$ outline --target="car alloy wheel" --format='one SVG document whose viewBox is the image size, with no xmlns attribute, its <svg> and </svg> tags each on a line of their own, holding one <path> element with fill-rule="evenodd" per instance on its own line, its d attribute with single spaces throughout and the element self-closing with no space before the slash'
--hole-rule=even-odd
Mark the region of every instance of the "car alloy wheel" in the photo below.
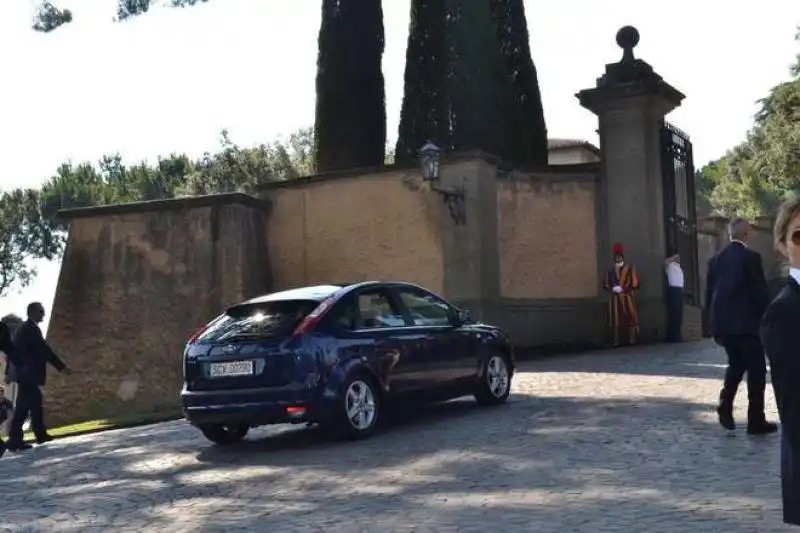
<svg viewBox="0 0 800 533">
<path fill-rule="evenodd" d="M 371 385 L 361 378 L 357 378 L 351 382 L 346 391 L 344 401 L 347 420 L 354 430 L 361 432 L 366 432 L 374 425 L 377 416 L 378 404 L 375 394 Z"/>
<path fill-rule="evenodd" d="M 207 439 L 219 445 L 229 445 L 241 441 L 247 434 L 249 430 L 249 426 L 236 424 L 231 425 L 221 424 L 215 425 L 201 426 L 200 430 Z"/>
<path fill-rule="evenodd" d="M 510 381 L 509 374 L 506 362 L 504 358 L 498 355 L 492 356 L 487 365 L 486 378 L 489 392 L 496 398 L 501 398 L 507 395 Z"/>
<path fill-rule="evenodd" d="M 477 387 L 474 395 L 479 404 L 486 406 L 504 404 L 507 400 L 510 393 L 512 372 L 509 367 L 509 360 L 503 353 L 497 353 L 490 356 L 484 367 L 483 378 L 477 383 Z"/>
</svg>

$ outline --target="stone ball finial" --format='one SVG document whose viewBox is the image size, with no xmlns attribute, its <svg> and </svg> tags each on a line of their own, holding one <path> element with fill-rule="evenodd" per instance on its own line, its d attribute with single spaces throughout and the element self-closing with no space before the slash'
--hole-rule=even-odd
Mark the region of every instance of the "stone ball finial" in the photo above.
<svg viewBox="0 0 800 533">
<path fill-rule="evenodd" d="M 634 27 L 629 25 L 623 27 L 617 32 L 616 39 L 617 44 L 623 49 L 623 56 L 622 61 L 625 62 L 634 60 L 633 49 L 638 45 L 640 38 L 639 31 Z"/>
</svg>

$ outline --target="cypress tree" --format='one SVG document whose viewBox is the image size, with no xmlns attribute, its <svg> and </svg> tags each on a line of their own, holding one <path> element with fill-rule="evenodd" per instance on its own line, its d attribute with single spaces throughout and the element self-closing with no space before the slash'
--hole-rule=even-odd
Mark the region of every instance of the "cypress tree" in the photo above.
<svg viewBox="0 0 800 533">
<path fill-rule="evenodd" d="M 448 110 L 449 102 L 446 86 L 448 74 L 446 70 L 446 35 L 447 27 L 445 2 L 441 0 L 412 0 L 404 79 L 404 95 L 402 105 L 398 139 L 395 151 L 395 160 L 399 162 L 413 161 L 417 156 L 417 151 L 429 140 L 433 141 L 445 150 L 451 150 L 452 146 L 448 124 Z"/>
<path fill-rule="evenodd" d="M 527 41 L 527 27 L 521 0 L 412 0 L 412 6 L 405 76 L 405 89 L 396 154 L 398 161 L 409 161 L 415 158 L 417 150 L 429 139 L 447 151 L 481 149 L 516 163 L 526 164 L 539 162 L 540 153 L 547 158 L 546 137 L 537 80 Z"/>
<path fill-rule="evenodd" d="M 523 0 L 492 0 L 493 15 L 497 28 L 498 39 L 513 92 L 513 102 L 511 112 L 513 134 L 511 136 L 513 156 L 509 159 L 517 163 L 532 165 L 546 165 L 548 160 L 547 133 L 536 68 L 531 56 L 526 16 Z"/>
<path fill-rule="evenodd" d="M 316 84 L 316 116 L 314 132 L 315 168 L 317 172 L 327 172 L 351 168 L 381 166 L 384 160 L 386 133 L 385 91 L 382 70 L 382 59 L 384 48 L 384 32 L 381 0 L 322 0 L 322 20 L 318 41 L 319 48 Z"/>
<path fill-rule="evenodd" d="M 469 150 L 480 149 L 504 158 L 511 156 L 509 113 L 512 95 L 510 86 L 507 82 L 503 58 L 500 53 L 491 8 L 491 0 L 450 0 L 447 17 L 448 35 L 449 70 L 447 84 L 450 97 L 450 121 L 453 150 Z"/>
</svg>

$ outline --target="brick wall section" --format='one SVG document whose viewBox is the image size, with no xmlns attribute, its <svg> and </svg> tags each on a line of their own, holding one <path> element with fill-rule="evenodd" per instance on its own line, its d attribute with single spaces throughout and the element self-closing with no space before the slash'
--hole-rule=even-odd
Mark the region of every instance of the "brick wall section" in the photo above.
<svg viewBox="0 0 800 533">
<path fill-rule="evenodd" d="M 421 183 L 417 171 L 398 171 L 339 177 L 335 179 L 308 179 L 264 189 L 263 197 L 269 200 L 272 210 L 266 222 L 266 240 L 269 244 L 275 287 L 280 289 L 311 284 L 368 280 L 404 280 L 420 284 L 434 291 L 441 291 L 443 286 L 443 264 L 441 226 L 441 200 Z"/>
<path fill-rule="evenodd" d="M 241 194 L 114 206 L 66 213 L 72 218 L 47 339 L 76 373 L 66 378 L 52 371 L 46 393 L 49 423 L 54 424 L 177 408 L 182 378 L 181 355 L 186 338 L 196 328 L 218 314 L 227 305 L 267 291 L 270 283 L 263 224 L 265 203 Z"/>
<path fill-rule="evenodd" d="M 541 176 L 514 173 L 498 183 L 497 197 L 499 222 L 498 227 L 501 296 L 515 298 L 582 298 L 597 296 L 599 279 L 597 256 L 595 182 L 586 180 L 572 181 L 562 176 Z"/>
</svg>

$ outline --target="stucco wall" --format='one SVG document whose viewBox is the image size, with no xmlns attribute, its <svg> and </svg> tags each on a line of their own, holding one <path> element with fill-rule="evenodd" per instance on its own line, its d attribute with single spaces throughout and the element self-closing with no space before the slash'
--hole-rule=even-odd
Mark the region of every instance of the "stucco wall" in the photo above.
<svg viewBox="0 0 800 533">
<path fill-rule="evenodd" d="M 548 151 L 548 163 L 551 165 L 570 165 L 586 163 L 592 163 L 599 162 L 600 158 L 596 154 L 585 148 L 580 146 L 575 147 L 552 149 Z"/>
<path fill-rule="evenodd" d="M 535 298 L 539 299 L 592 297 L 598 295 L 598 286 L 595 181 L 584 176 L 579 179 L 571 179 L 567 176 L 514 173 L 499 182 L 497 190 L 498 234 L 501 296 L 512 298 Z"/>
<path fill-rule="evenodd" d="M 375 279 L 387 280 L 398 279 L 417 283 L 436 291 L 443 289 L 443 261 L 441 227 L 441 200 L 423 186 L 416 171 L 398 171 L 363 175 L 343 176 L 319 180 L 311 179 L 264 190 L 263 195 L 273 206 L 266 223 L 266 240 L 269 244 L 271 256 L 270 264 L 276 288 L 286 288 L 308 284 L 355 281 Z"/>
<path fill-rule="evenodd" d="M 76 373 L 66 378 L 52 371 L 46 394 L 49 423 L 60 423 L 177 408 L 182 374 L 180 358 L 185 340 L 195 328 L 217 315 L 225 306 L 266 291 L 270 284 L 268 269 L 259 267 L 268 261 L 263 229 L 264 211 L 252 202 L 236 203 L 244 195 L 227 195 L 216 198 L 166 201 L 128 206 L 114 206 L 81 213 L 71 223 L 47 339 Z"/>
</svg>

